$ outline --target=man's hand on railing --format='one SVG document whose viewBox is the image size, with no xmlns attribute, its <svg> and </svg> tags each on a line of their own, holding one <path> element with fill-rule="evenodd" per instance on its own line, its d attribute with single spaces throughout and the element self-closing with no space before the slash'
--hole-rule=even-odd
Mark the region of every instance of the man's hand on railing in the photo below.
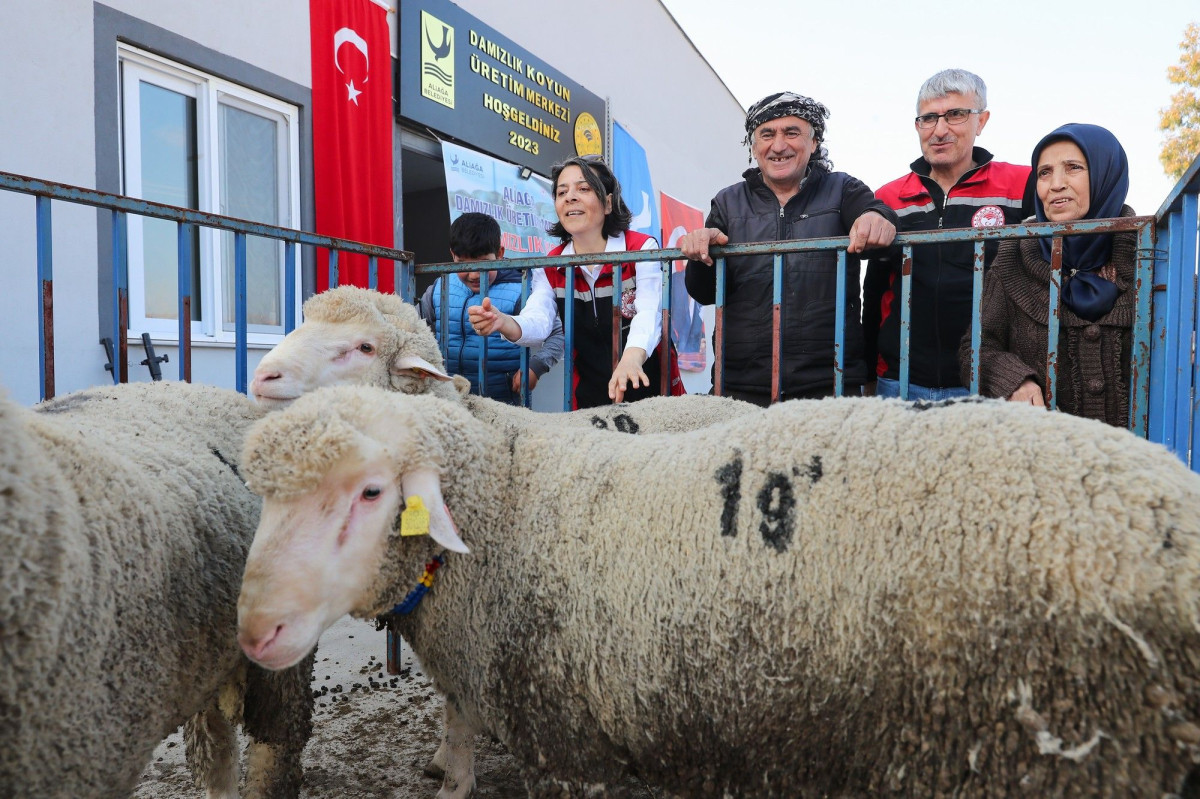
<svg viewBox="0 0 1200 799">
<path fill-rule="evenodd" d="M 490 298 L 484 298 L 481 306 L 469 306 L 467 310 L 470 323 L 477 334 L 485 337 L 499 330 L 505 339 L 516 342 L 522 335 L 521 326 L 510 316 L 493 308 Z"/>
<path fill-rule="evenodd" d="M 867 211 L 856 219 L 848 234 L 850 242 L 847 248 L 847 253 L 859 253 L 867 250 L 885 247 L 891 244 L 896 234 L 896 227 L 882 215 L 874 211 Z"/>
<path fill-rule="evenodd" d="M 1026 379 L 1009 398 L 1009 401 L 1032 405 L 1036 407 L 1045 407 L 1045 402 L 1041 387 L 1035 381 Z"/>
<path fill-rule="evenodd" d="M 713 262 L 708 252 L 710 245 L 720 246 L 728 243 L 728 236 L 716 228 L 702 228 L 686 234 L 678 240 L 677 244 L 685 257 L 691 260 L 697 260 L 711 266 Z"/>
</svg>

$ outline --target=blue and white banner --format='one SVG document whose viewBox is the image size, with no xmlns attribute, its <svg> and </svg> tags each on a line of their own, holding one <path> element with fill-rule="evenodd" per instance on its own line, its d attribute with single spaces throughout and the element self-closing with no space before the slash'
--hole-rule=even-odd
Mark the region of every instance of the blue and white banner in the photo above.
<svg viewBox="0 0 1200 799">
<path fill-rule="evenodd" d="M 658 203 L 645 151 L 639 143 L 618 123 L 613 123 L 613 171 L 621 187 L 625 201 L 633 215 L 631 229 L 653 236 L 657 241 L 661 234 L 659 222 Z"/>
<path fill-rule="evenodd" d="M 480 212 L 493 216 L 500 225 L 505 257 L 511 258 L 543 255 L 559 243 L 546 232 L 557 220 L 550 182 L 535 173 L 523 179 L 518 166 L 452 143 L 442 142 L 442 149 L 451 223 L 464 212 Z"/>
</svg>

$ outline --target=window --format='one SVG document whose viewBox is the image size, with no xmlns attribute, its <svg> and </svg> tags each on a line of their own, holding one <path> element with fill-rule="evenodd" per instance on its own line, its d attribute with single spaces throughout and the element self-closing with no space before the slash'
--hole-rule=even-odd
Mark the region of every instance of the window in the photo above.
<svg viewBox="0 0 1200 799">
<path fill-rule="evenodd" d="M 286 227 L 297 227 L 299 216 L 298 110 L 295 106 L 125 45 L 120 47 L 124 192 L 131 196 Z M 128 215 L 130 332 L 147 331 L 157 338 L 174 339 L 178 330 L 178 234 L 174 221 Z M 197 341 L 232 342 L 234 327 L 234 234 L 200 227 L 185 244 L 191 251 L 192 337 Z M 270 343 L 283 333 L 283 305 L 299 299 L 283 297 L 284 245 L 272 239 L 247 236 L 247 326 L 250 342 Z"/>
</svg>

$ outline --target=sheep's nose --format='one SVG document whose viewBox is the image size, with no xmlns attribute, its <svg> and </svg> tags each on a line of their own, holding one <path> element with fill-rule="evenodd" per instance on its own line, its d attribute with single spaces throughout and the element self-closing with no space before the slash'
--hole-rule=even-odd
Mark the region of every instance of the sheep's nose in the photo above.
<svg viewBox="0 0 1200 799">
<path fill-rule="evenodd" d="M 282 371 L 275 369 L 271 369 L 265 370 L 260 367 L 255 372 L 249 388 L 250 396 L 259 395 L 261 386 L 268 382 L 280 379 L 282 376 Z"/>
<path fill-rule="evenodd" d="M 261 661 L 271 646 L 278 638 L 283 629 L 284 624 L 278 624 L 260 636 L 252 633 L 244 628 L 239 630 L 238 641 L 244 652 L 251 658 L 257 661 Z"/>
</svg>

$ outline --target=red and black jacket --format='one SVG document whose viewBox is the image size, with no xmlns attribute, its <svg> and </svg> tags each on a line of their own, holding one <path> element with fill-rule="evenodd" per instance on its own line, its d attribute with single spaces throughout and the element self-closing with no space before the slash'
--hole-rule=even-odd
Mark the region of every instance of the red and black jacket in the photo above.
<svg viewBox="0 0 1200 799">
<path fill-rule="evenodd" d="M 613 264 L 604 264 L 592 288 L 581 268 L 575 271 L 573 298 L 573 333 L 565 331 L 572 345 L 572 408 L 576 409 L 602 406 L 611 403 L 608 393 L 608 386 L 613 370 Z M 661 376 L 660 361 L 656 347 L 649 353 L 643 369 L 650 381 L 650 386 L 626 389 L 623 402 L 631 402 L 647 397 L 660 395 Z M 621 317 L 622 341 L 627 336 L 632 315 L 632 292 L 635 288 L 636 262 L 621 263 L 622 294 L 628 294 L 629 300 L 623 304 L 629 309 Z M 565 326 L 566 272 L 565 267 L 552 267 L 544 270 L 549 283 L 555 294 L 558 313 Z M 668 392 L 671 396 L 684 394 L 675 348 L 671 345 L 669 353 L 669 373 Z M 625 250 L 638 251 L 650 237 L 643 233 L 625 230 Z M 547 255 L 560 255 L 566 247 L 565 242 L 551 250 Z"/>
<path fill-rule="evenodd" d="M 1017 223 L 1032 214 L 1031 167 L 994 161 L 990 152 L 976 146 L 973 151 L 974 168 L 965 173 L 947 194 L 930 176 L 930 164 L 922 157 L 911 163 L 912 172 L 880 188 L 875 195 L 896 211 L 900 221 L 898 233 L 954 228 L 994 226 Z M 913 247 L 909 377 L 910 383 L 935 389 L 961 386 L 958 359 L 958 345 L 970 326 L 974 260 L 974 250 L 971 241 Z M 870 261 L 864 283 L 863 327 L 868 359 L 875 362 L 875 373 L 881 377 L 899 379 L 901 298 L 900 270 L 902 259 L 898 246 L 886 257 Z M 999 242 L 985 243 L 985 264 L 990 264 Z"/>
</svg>

